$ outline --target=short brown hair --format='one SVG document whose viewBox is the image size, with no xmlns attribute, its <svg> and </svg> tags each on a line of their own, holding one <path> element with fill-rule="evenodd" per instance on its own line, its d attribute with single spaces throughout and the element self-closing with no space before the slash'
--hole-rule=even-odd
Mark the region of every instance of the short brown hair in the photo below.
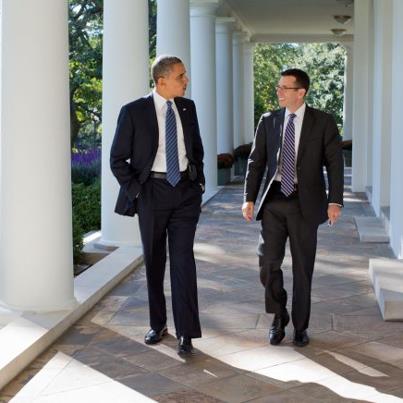
<svg viewBox="0 0 403 403">
<path fill-rule="evenodd" d="M 281 71 L 281 76 L 291 76 L 295 77 L 296 82 L 298 86 L 298 87 L 303 88 L 306 90 L 306 94 L 308 92 L 310 85 L 310 79 L 308 75 L 305 71 L 295 68 L 291 68 L 293 69 L 288 69 L 282 72 Z"/>
<path fill-rule="evenodd" d="M 183 63 L 181 59 L 175 56 L 169 55 L 161 55 L 156 58 L 152 64 L 151 69 L 152 77 L 155 84 L 157 83 L 159 78 L 167 76 L 172 70 L 172 66 L 176 64 Z"/>
</svg>

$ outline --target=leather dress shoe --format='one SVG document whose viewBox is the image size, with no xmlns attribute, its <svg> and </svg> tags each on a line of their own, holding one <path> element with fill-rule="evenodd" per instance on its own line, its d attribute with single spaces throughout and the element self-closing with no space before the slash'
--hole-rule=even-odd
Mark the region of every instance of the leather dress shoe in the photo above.
<svg viewBox="0 0 403 403">
<path fill-rule="evenodd" d="M 151 329 L 146 333 L 144 341 L 145 341 L 145 344 L 155 344 L 161 341 L 164 336 L 168 333 L 167 328 L 166 326 L 161 329 L 162 330 L 157 331 L 153 329 Z"/>
<path fill-rule="evenodd" d="M 178 340 L 178 354 L 183 355 L 187 355 L 192 353 L 193 351 L 193 346 L 191 340 L 191 338 L 186 336 L 180 336 Z"/>
<path fill-rule="evenodd" d="M 295 329 L 294 333 L 293 344 L 299 347 L 302 347 L 308 344 L 309 342 L 309 338 L 306 330 L 302 331 L 296 331 Z"/>
<path fill-rule="evenodd" d="M 275 314 L 269 334 L 269 338 L 270 344 L 274 345 L 278 345 L 283 339 L 285 336 L 285 328 L 289 322 L 290 318 L 288 312 L 286 311 L 282 314 Z"/>
</svg>

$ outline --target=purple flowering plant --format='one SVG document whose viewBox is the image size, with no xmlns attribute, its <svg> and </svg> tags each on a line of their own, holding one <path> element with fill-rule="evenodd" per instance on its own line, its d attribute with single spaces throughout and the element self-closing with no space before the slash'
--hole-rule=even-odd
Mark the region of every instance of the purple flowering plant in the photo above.
<svg viewBox="0 0 403 403">
<path fill-rule="evenodd" d="M 72 183 L 82 183 L 86 185 L 90 185 L 100 176 L 101 170 L 101 147 L 97 147 L 89 149 L 73 150 L 71 159 L 72 177 Z"/>
</svg>

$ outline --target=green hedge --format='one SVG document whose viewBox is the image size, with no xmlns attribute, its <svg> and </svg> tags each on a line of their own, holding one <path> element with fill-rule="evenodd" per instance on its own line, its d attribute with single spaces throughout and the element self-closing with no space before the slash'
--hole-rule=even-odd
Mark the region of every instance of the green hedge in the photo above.
<svg viewBox="0 0 403 403">
<path fill-rule="evenodd" d="M 100 184 L 100 180 L 99 178 L 89 186 L 82 183 L 72 183 L 73 225 L 73 253 L 75 263 L 79 260 L 82 247 L 83 247 L 83 238 L 84 234 L 92 230 L 99 230 L 101 225 L 101 205 Z"/>
</svg>

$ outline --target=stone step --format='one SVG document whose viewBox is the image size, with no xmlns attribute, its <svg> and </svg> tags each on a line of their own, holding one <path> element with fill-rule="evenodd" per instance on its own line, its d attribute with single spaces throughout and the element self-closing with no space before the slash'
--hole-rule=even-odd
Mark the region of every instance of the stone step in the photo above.
<svg viewBox="0 0 403 403">
<path fill-rule="evenodd" d="M 369 259 L 369 275 L 372 282 L 380 310 L 385 321 L 403 321 L 403 260 L 381 258 Z"/>
<path fill-rule="evenodd" d="M 373 217 L 358 216 L 354 216 L 354 218 L 359 236 L 361 242 L 387 243 L 389 243 L 389 236 L 386 231 L 383 220 L 381 218 Z"/>
</svg>

